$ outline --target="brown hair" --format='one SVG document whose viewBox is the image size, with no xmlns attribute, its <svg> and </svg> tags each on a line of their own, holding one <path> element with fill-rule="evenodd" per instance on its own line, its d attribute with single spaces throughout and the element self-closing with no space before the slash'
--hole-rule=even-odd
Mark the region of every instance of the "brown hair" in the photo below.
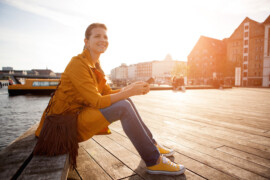
<svg viewBox="0 0 270 180">
<path fill-rule="evenodd" d="M 93 23 L 91 24 L 87 27 L 87 28 L 85 32 L 85 39 L 89 39 L 91 35 L 92 29 L 97 28 L 102 28 L 106 30 L 107 30 L 107 28 L 105 24 L 99 23 Z M 98 70 L 104 75 L 105 75 L 103 70 L 102 69 L 100 65 L 100 62 L 97 62 L 95 65 Z M 84 48 L 85 50 L 85 45 Z"/>
<path fill-rule="evenodd" d="M 85 38 L 88 39 L 90 39 L 88 38 L 92 35 L 91 34 L 92 29 L 97 28 L 102 28 L 106 30 L 107 30 L 107 26 L 106 28 L 105 24 L 97 23 L 93 23 L 91 24 L 87 27 L 87 28 L 85 32 Z"/>
</svg>

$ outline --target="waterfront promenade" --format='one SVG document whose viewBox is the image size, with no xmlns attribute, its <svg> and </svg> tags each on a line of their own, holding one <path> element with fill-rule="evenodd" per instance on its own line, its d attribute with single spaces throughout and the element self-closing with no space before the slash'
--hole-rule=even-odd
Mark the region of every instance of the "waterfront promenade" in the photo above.
<svg viewBox="0 0 270 180">
<path fill-rule="evenodd" d="M 162 180 L 167 179 L 250 179 L 270 179 L 270 88 L 233 88 L 222 90 L 211 89 L 205 90 L 188 90 L 184 93 L 180 92 L 166 91 L 151 91 L 148 95 L 142 96 L 132 97 L 143 119 L 153 133 L 155 138 L 162 144 L 175 150 L 175 154 L 171 159 L 186 166 L 187 170 L 185 175 L 171 177 L 146 174 L 145 165 L 123 131 L 120 122 L 113 123 L 110 127 L 112 134 L 110 135 L 96 136 L 80 145 L 78 160 L 78 166 L 75 172 L 70 170 L 68 177 L 70 179 L 156 179 Z"/>
</svg>

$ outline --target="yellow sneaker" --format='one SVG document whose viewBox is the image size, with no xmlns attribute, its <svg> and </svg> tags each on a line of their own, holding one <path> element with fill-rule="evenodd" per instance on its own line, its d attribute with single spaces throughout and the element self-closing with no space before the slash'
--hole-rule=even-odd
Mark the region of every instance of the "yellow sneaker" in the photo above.
<svg viewBox="0 0 270 180">
<path fill-rule="evenodd" d="M 179 175 L 184 173 L 185 171 L 185 167 L 183 165 L 172 162 L 170 160 L 163 156 L 161 156 L 159 160 L 160 161 L 159 164 L 153 166 L 147 167 L 147 172 L 150 174 L 154 174 L 171 175 Z"/>
<path fill-rule="evenodd" d="M 157 144 L 156 146 L 159 151 L 161 155 L 168 157 L 173 155 L 174 154 L 174 150 L 170 149 L 167 148 L 161 145 Z"/>
</svg>

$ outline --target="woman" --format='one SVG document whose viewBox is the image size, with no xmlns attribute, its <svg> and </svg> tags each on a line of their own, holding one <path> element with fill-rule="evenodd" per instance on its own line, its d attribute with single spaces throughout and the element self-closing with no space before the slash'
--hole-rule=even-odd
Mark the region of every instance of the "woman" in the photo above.
<svg viewBox="0 0 270 180">
<path fill-rule="evenodd" d="M 79 142 L 85 141 L 97 134 L 104 133 L 110 133 L 108 125 L 113 122 L 120 119 L 124 130 L 146 164 L 148 173 L 159 174 L 176 175 L 184 173 L 185 169 L 184 166 L 173 163 L 165 157 L 173 154 L 173 151 L 157 144 L 153 138 L 151 133 L 141 119 L 134 105 L 129 97 L 137 95 L 142 95 L 149 92 L 149 85 L 144 82 L 138 82 L 131 84 L 120 90 L 112 90 L 106 82 L 103 71 L 100 66 L 99 58 L 101 54 L 105 52 L 108 46 L 108 38 L 106 33 L 107 29 L 104 24 L 94 23 L 89 26 L 86 30 L 84 39 L 85 45 L 84 51 L 79 55 L 72 58 L 61 77 L 61 83 L 52 99 L 51 107 L 48 114 L 62 114 L 66 112 L 76 112 L 83 107 L 78 116 L 77 122 L 78 138 Z M 39 136 L 45 117 L 43 115 L 35 136 Z"/>
</svg>

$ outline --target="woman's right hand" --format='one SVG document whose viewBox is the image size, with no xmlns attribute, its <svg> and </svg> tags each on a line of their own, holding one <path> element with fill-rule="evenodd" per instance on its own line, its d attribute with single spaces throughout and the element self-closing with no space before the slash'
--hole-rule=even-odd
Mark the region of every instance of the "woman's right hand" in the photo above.
<svg viewBox="0 0 270 180">
<path fill-rule="evenodd" d="M 131 96 L 138 95 L 143 95 L 148 93 L 150 89 L 149 84 L 145 82 L 141 81 L 137 82 L 131 84 L 124 88 L 124 92 L 125 90 L 129 92 Z"/>
<path fill-rule="evenodd" d="M 131 84 L 121 89 L 120 92 L 113 94 L 109 95 L 111 96 L 111 103 L 117 102 L 117 101 L 125 99 L 132 96 L 138 95 L 142 95 L 147 94 L 150 90 L 149 84 L 145 82 L 141 81 L 139 81 Z"/>
</svg>

